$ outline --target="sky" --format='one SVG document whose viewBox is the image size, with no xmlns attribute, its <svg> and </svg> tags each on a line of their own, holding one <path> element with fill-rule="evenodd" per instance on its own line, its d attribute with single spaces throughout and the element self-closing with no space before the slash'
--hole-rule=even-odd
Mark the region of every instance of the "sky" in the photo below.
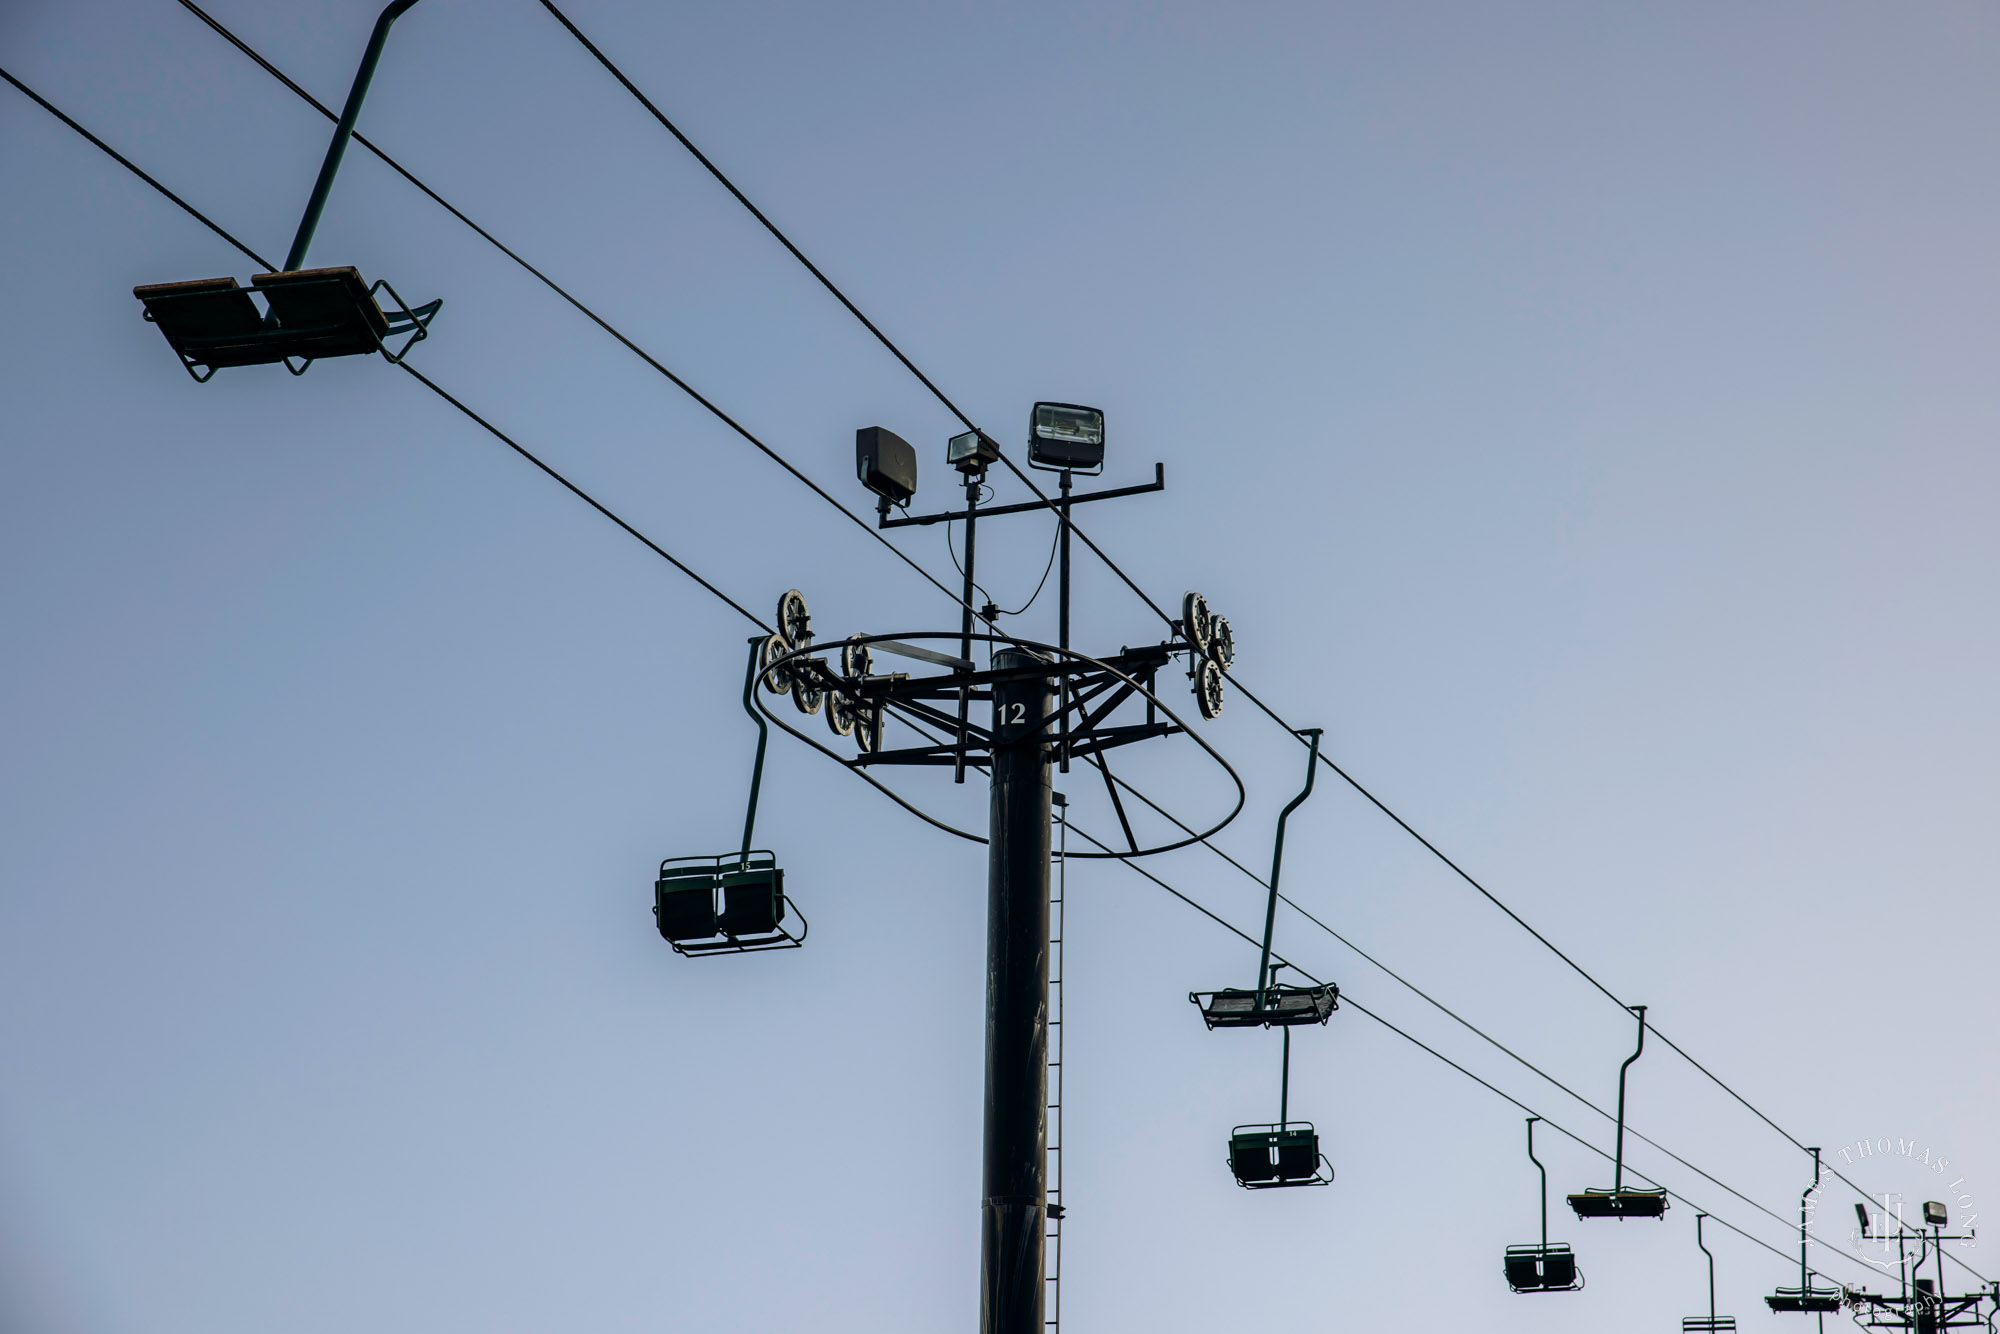
<svg viewBox="0 0 2000 1334">
<path fill-rule="evenodd" d="M 1253 980 L 1255 950 L 1122 864 L 1067 868 L 1063 1323 L 1087 1329 L 1661 1330 L 1707 1306 L 1693 1215 L 1711 1208 L 1718 1305 L 1748 1328 L 1802 1328 L 1760 1302 L 1787 1273 L 1810 1162 L 1767 1118 L 1877 1193 L 1950 1201 L 1955 1222 L 2000 1206 L 1994 867 L 2000 856 L 1996 499 L 2000 12 L 1980 4 L 651 4 L 573 0 L 570 16 L 970 415 L 1018 456 L 1037 399 L 1104 409 L 1110 486 L 1167 476 L 1166 492 L 1089 507 L 1079 523 L 1163 607 L 1198 589 L 1235 627 L 1238 678 L 1377 797 L 1742 1098 L 1654 1039 L 1630 1074 L 1629 1124 L 1715 1180 L 1633 1140 L 1628 1165 L 1684 1194 L 1660 1223 L 1549 1220 L 1589 1279 L 1576 1295 L 1512 1295 L 1499 1256 L 1540 1226 L 1521 1110 L 1438 1055 L 1608 1151 L 1610 1121 L 1479 1036 L 1609 1108 L 1632 1019 L 1331 773 L 1290 823 L 1287 892 L 1422 995 L 1289 909 L 1278 948 L 1354 1002 L 1295 1042 L 1290 1105 L 1321 1133 L 1331 1188 L 1243 1192 L 1224 1166 L 1229 1128 L 1275 1118 L 1278 1037 L 1204 1030 L 1185 993 Z M 129 289 L 257 267 L 10 87 L 1 89 L 0 347 L 0 1329 L 35 1334 L 971 1329 L 977 1319 L 985 853 L 928 827 L 790 738 L 774 735 L 757 822 L 812 930 L 804 950 L 692 961 L 653 933 L 649 886 L 658 860 L 736 845 L 756 732 L 738 706 L 748 622 L 380 358 L 185 376 Z M 919 449 L 922 508 L 950 504 L 941 449 L 957 422 L 535 4 L 425 0 L 395 28 L 361 130 L 856 511 L 852 432 L 887 425 Z M 798 587 L 822 636 L 955 629 L 948 597 L 360 148 L 350 152 L 310 254 L 445 306 L 411 362 L 760 617 Z M 327 122 L 171 0 L 0 4 L 0 64 L 269 258 L 283 255 L 326 144 Z M 213 14 L 325 102 L 343 97 L 374 13 L 348 0 L 214 1 Z M 1256 869 L 1304 772 L 1301 749 L 1235 689 L 1202 733 L 1243 776 L 1249 800 L 1217 846 Z M 1160 620 L 1093 557 L 1078 557 L 1075 639 L 1088 651 L 1159 642 Z M 1187 819 L 1228 809 L 1228 782 L 1187 738 L 1153 742 L 1124 772 Z M 1034 591 L 1052 524 L 1034 514 L 981 527 L 980 581 L 1008 608 Z M 1222 917 L 1253 927 L 1262 891 L 1197 847 L 1144 866 Z M 1552 1194 L 1611 1184 L 1603 1158 L 1538 1126 Z M 986 793 L 923 773 L 891 780 L 939 817 L 981 824 Z M 1826 1190 L 1821 1238 L 1852 1251 L 1851 1190 Z M 949 583 L 945 533 L 924 527 L 895 544 Z M 1003 627 L 1052 639 L 1051 593 Z M 1834 1280 L 1885 1286 L 1864 1264 L 1814 1250 Z M 1115 819 L 1073 772 L 1079 827 Z M 2000 1278 L 1983 1237 L 1959 1257 Z"/>
</svg>

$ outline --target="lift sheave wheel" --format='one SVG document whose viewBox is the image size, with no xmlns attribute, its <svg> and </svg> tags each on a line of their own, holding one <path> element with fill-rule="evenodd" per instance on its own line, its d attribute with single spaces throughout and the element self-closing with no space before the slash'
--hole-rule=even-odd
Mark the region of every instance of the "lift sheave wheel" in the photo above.
<svg viewBox="0 0 2000 1334">
<path fill-rule="evenodd" d="M 789 666 L 791 677 L 791 694 L 795 707 L 802 713 L 809 715 L 819 712 L 826 695 L 818 669 L 822 666 L 815 658 L 793 659 Z"/>
<path fill-rule="evenodd" d="M 799 590 L 791 589 L 781 596 L 777 608 L 777 631 L 792 649 L 804 648 L 812 642 L 811 619 L 806 601 Z"/>
<path fill-rule="evenodd" d="M 846 737 L 854 732 L 858 715 L 853 704 L 846 695 L 838 690 L 828 691 L 825 701 L 825 714 L 830 730 L 837 736 Z"/>
<path fill-rule="evenodd" d="M 1774 1293 L 1763 1298 L 1773 1313 L 1806 1313 L 1827 1314 L 1839 1311 L 1843 1303 L 1843 1290 L 1838 1288 L 1822 1288 L 1808 1284 L 1804 1290 L 1781 1287 Z"/>
<path fill-rule="evenodd" d="M 1224 696 L 1222 670 L 1213 659 L 1204 657 L 1198 660 L 1195 670 L 1194 692 L 1199 712 L 1205 720 L 1212 720 L 1219 716 L 1223 706 Z"/>
<path fill-rule="evenodd" d="M 1205 597 L 1197 592 L 1188 591 L 1183 598 L 1182 634 L 1198 655 L 1205 656 L 1209 653 L 1212 614 Z"/>
<path fill-rule="evenodd" d="M 1212 614 L 1207 654 L 1221 669 L 1226 670 L 1233 665 L 1235 650 L 1233 630 L 1227 618 Z"/>
<path fill-rule="evenodd" d="M 790 652 L 790 648 L 782 636 L 774 634 L 763 641 L 759 651 L 759 664 L 762 684 L 768 692 L 781 695 L 790 693 L 793 685 L 789 663 L 772 669 L 772 664 Z"/>
</svg>

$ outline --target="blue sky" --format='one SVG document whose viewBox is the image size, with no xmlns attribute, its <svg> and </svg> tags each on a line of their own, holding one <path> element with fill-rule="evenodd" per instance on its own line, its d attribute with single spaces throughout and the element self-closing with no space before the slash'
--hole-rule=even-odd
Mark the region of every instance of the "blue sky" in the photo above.
<svg viewBox="0 0 2000 1334">
<path fill-rule="evenodd" d="M 1013 450 L 1037 398 L 1102 405 L 1114 485 L 1167 468 L 1168 492 L 1090 510 L 1085 527 L 1157 599 L 1200 588 L 1234 623 L 1242 678 L 1486 885 L 1806 1143 L 1909 1136 L 1954 1161 L 1975 1197 L 2000 1190 L 1995 1063 L 1995 452 L 2000 18 L 1986 5 L 651 5 L 579 0 L 570 14 L 977 419 Z M 134 284 L 252 271 L 250 264 L 10 88 L 0 90 L 5 295 L 0 728 L 0 1323 L 37 1334 L 967 1327 L 975 1320 L 984 854 L 929 830 L 788 739 L 775 739 L 759 825 L 814 926 L 805 951 L 693 964 L 651 934 L 652 865 L 735 841 L 755 734 L 737 708 L 744 623 L 405 376 L 360 360 L 187 379 L 128 293 Z M 1228 1127 L 1274 1113 L 1277 1038 L 1203 1031 L 1184 992 L 1248 980 L 1255 953 L 1123 867 L 1070 874 L 1065 1320 L 1090 1327 L 1596 1329 L 1668 1322 L 1706 1305 L 1690 1207 L 1657 1224 L 1552 1222 L 1591 1280 L 1568 1298 L 1509 1295 L 1498 1252 L 1535 1234 L 1535 1183 L 1516 1109 L 1349 1009 L 1297 1044 L 1292 1105 L 1318 1125 L 1340 1179 L 1328 1191 L 1240 1192 L 1221 1161 Z M 851 432 L 885 424 L 917 444 L 934 506 L 951 419 L 535 5 L 426 0 L 396 28 L 362 130 L 852 505 Z M 954 628 L 948 600 L 367 154 L 353 152 L 311 253 L 446 303 L 419 365 L 759 614 L 796 585 L 824 633 Z M 265 254 L 282 254 L 325 146 L 325 122 L 169 0 L 16 1 L 0 12 L 0 62 Z M 1609 1105 L 1630 1022 L 1352 792 L 1323 782 L 1287 843 L 1287 887 L 1342 934 L 1585 1096 Z M 1651 1045 L 1633 1073 L 1632 1124 L 1784 1218 L 1794 1214 L 1806 1159 L 1671 1052 Z M 1372 1009 L 1599 1145 L 1610 1127 L 1293 915 L 1280 945 Z M 325 101 L 342 97 L 374 14 L 366 4 L 215 2 L 214 13 Z M 1255 866 L 1299 777 L 1298 750 L 1238 696 L 1204 733 L 1246 775 L 1249 809 L 1218 842 Z M 1150 611 L 1089 560 L 1077 570 L 1078 643 L 1110 650 L 1160 636 Z M 981 533 L 982 583 L 1016 606 L 1041 572 L 1050 525 L 1032 516 Z M 1721 1308 L 1757 1328 L 1781 1261 L 1712 1228 Z M 1149 868 L 1236 922 L 1256 917 L 1257 888 L 1199 848 Z M 1227 796 L 1189 744 L 1159 743 L 1134 775 L 1192 814 Z M 1786 1228 L 1641 1145 L 1634 1164 L 1784 1251 Z M 1549 1136 L 1551 1190 L 1609 1184 L 1607 1167 Z M 983 792 L 912 780 L 941 813 L 980 821 Z M 932 572 L 950 572 L 942 532 L 898 538 Z M 1857 1180 L 1933 1199 L 1907 1162 Z M 1052 636 L 1050 595 L 1010 626 Z M 1073 778 L 1079 822 L 1112 818 Z"/>
</svg>

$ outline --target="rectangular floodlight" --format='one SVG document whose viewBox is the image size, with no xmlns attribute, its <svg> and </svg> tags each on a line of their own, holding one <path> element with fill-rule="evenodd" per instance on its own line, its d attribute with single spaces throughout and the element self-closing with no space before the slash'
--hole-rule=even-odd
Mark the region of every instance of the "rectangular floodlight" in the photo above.
<svg viewBox="0 0 2000 1334">
<path fill-rule="evenodd" d="M 859 479 L 864 486 L 888 502 L 901 504 L 913 496 L 917 486 L 917 463 L 915 450 L 910 444 L 885 427 L 867 427 L 856 431 L 856 465 Z"/>
<path fill-rule="evenodd" d="M 979 430 L 971 430 L 949 438 L 947 445 L 947 464 L 966 474 L 983 472 L 1001 456 L 996 442 Z"/>
<path fill-rule="evenodd" d="M 1037 402 L 1032 412 L 1029 448 L 1030 465 L 1046 470 L 1073 471 L 1095 474 L 1102 471 L 1104 460 L 1104 414 L 1098 409 L 1070 404 Z"/>
</svg>

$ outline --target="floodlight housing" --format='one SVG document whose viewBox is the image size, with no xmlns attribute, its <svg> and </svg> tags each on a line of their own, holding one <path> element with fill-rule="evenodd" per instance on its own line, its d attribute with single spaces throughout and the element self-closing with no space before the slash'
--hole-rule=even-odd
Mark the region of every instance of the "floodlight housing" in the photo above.
<svg viewBox="0 0 2000 1334">
<path fill-rule="evenodd" d="M 1923 1218 L 1926 1225 L 1942 1227 L 1948 1223 L 1947 1210 L 1945 1204 L 1937 1201 L 1926 1201 L 1923 1205 Z"/>
<path fill-rule="evenodd" d="M 1043 470 L 1080 472 L 1093 475 L 1102 471 L 1104 463 L 1104 415 L 1101 410 L 1073 404 L 1037 402 L 1032 410 L 1029 445 L 1029 463 Z"/>
<path fill-rule="evenodd" d="M 913 496 L 917 487 L 917 461 L 915 449 L 906 441 L 886 428 L 875 426 L 859 429 L 856 433 L 856 462 L 858 478 L 865 487 L 882 498 L 885 508 L 888 503 L 902 504 Z"/>
<path fill-rule="evenodd" d="M 981 473 L 1000 458 L 999 446 L 990 437 L 975 429 L 952 437 L 947 441 L 946 458 L 947 464 L 968 475 Z"/>
</svg>

